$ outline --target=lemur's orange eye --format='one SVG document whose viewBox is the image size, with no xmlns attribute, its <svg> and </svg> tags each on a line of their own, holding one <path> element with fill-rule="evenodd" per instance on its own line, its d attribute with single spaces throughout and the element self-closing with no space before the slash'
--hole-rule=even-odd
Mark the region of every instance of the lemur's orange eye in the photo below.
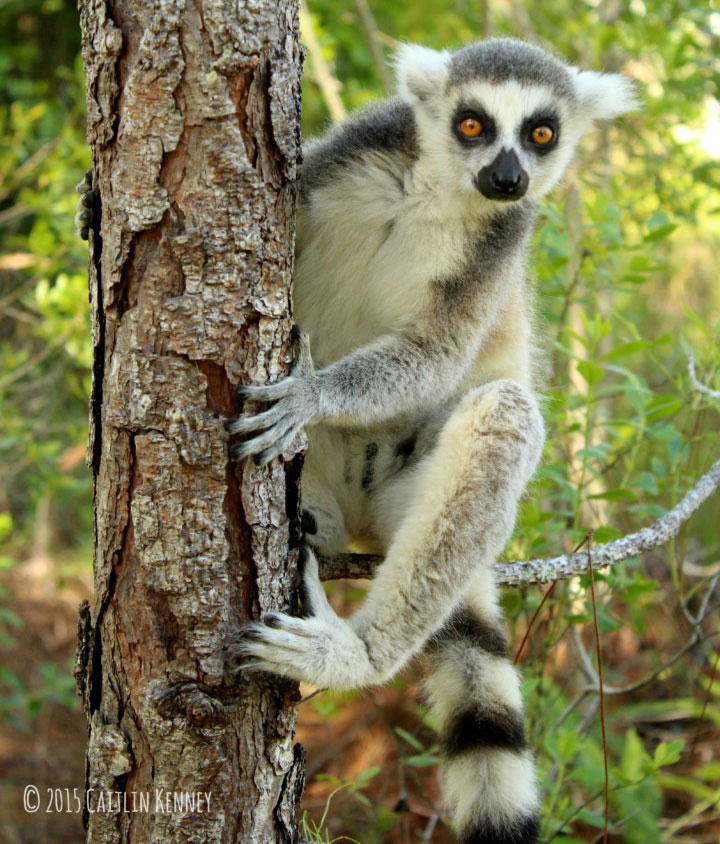
<svg viewBox="0 0 720 844">
<path fill-rule="evenodd" d="M 548 125 L 541 125 L 534 128 L 532 132 L 532 140 L 536 143 L 542 145 L 546 144 L 553 138 L 554 134 L 553 130 Z"/>
<path fill-rule="evenodd" d="M 478 119 L 471 117 L 466 117 L 460 124 L 460 129 L 463 135 L 472 138 L 479 136 L 482 132 L 483 128 L 482 124 Z"/>
</svg>

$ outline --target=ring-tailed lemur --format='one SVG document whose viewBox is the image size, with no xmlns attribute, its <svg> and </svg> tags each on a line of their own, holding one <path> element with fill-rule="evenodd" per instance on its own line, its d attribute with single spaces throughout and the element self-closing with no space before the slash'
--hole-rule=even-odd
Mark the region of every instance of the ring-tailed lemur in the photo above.
<svg viewBox="0 0 720 844">
<path fill-rule="evenodd" d="M 242 398 L 273 403 L 269 409 L 228 423 L 229 432 L 247 437 L 231 449 L 236 457 L 254 455 L 262 463 L 278 456 L 306 425 L 309 444 L 302 477 L 306 542 L 330 555 L 348 544 L 386 555 L 361 609 L 348 619 L 338 618 L 325 599 L 313 551 L 305 552 L 303 618 L 273 612 L 246 628 L 239 643 L 246 669 L 266 670 L 324 687 L 344 689 L 385 682 L 424 647 L 429 657 L 428 700 L 443 737 L 446 760 L 444 779 L 449 810 L 461 842 L 535 842 L 538 832 L 538 804 L 532 756 L 525 742 L 519 679 L 508 657 L 492 567 L 513 529 L 517 502 L 535 469 L 543 445 L 543 422 L 533 390 L 532 313 L 524 265 L 537 202 L 559 181 L 583 132 L 597 119 L 617 116 L 634 104 L 633 86 L 625 77 L 577 71 L 538 47 L 513 40 L 486 40 L 449 53 L 406 45 L 398 56 L 399 96 L 361 111 L 306 148 L 301 174 L 294 298 L 296 320 L 308 333 L 299 335 L 299 359 L 290 376 L 273 385 L 240 387 Z"/>
</svg>

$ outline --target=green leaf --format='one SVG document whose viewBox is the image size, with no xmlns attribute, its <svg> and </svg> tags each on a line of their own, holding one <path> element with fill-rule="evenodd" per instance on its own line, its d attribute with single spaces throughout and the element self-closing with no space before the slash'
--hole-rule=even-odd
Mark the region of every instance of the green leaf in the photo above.
<svg viewBox="0 0 720 844">
<path fill-rule="evenodd" d="M 622 344 L 617 346 L 609 352 L 602 356 L 600 359 L 604 361 L 615 360 L 626 357 L 651 346 L 652 346 L 652 343 L 642 340 Z"/>
<path fill-rule="evenodd" d="M 646 420 L 649 422 L 656 421 L 678 413 L 683 408 L 683 402 L 679 396 L 671 394 L 655 395 L 645 406 Z"/>
<path fill-rule="evenodd" d="M 369 768 L 361 772 L 355 779 L 355 785 L 358 787 L 363 787 L 366 783 L 380 772 L 382 766 L 376 765 Z"/>
<path fill-rule="evenodd" d="M 623 488 L 614 488 L 601 493 L 592 494 L 587 496 L 587 500 L 596 500 L 619 501 L 623 500 L 632 501 L 638 500 L 636 494 L 630 490 Z"/>
<path fill-rule="evenodd" d="M 413 767 L 426 767 L 434 765 L 438 763 L 438 758 L 427 753 L 405 757 L 403 760 L 404 764 Z"/>
<path fill-rule="evenodd" d="M 395 727 L 394 730 L 400 737 L 417 750 L 424 751 L 425 749 L 421 742 L 414 736 L 404 729 L 400 727 Z"/>
<path fill-rule="evenodd" d="M 594 543 L 600 544 L 612 541 L 622 537 L 622 532 L 610 526 L 602 526 L 594 529 L 593 540 Z"/>
<path fill-rule="evenodd" d="M 579 361 L 576 365 L 577 370 L 582 377 L 591 385 L 600 381 L 604 376 L 604 369 L 599 365 L 586 361 Z"/>
</svg>

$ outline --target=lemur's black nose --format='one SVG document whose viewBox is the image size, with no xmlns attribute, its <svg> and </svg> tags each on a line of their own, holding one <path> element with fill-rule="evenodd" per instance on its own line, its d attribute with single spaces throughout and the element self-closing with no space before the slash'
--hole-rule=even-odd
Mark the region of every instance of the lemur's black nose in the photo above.
<svg viewBox="0 0 720 844">
<path fill-rule="evenodd" d="M 505 200 L 519 199 L 526 193 L 529 182 L 529 177 L 522 167 L 515 151 L 503 149 L 492 162 L 479 172 L 475 180 L 476 187 L 486 198 Z"/>
<path fill-rule="evenodd" d="M 511 171 L 506 169 L 504 170 L 493 170 L 490 175 L 490 180 L 493 186 L 500 190 L 506 190 L 511 193 L 519 184 L 521 176 L 519 171 Z"/>
</svg>

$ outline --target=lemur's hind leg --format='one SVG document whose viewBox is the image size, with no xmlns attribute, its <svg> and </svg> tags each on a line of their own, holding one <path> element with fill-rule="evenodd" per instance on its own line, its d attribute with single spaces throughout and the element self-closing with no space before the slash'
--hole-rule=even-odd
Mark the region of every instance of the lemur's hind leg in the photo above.
<svg viewBox="0 0 720 844">
<path fill-rule="evenodd" d="M 405 509 L 363 607 L 343 625 L 343 636 L 337 636 L 338 627 L 319 618 L 297 619 L 273 613 L 272 625 L 253 623 L 242 648 L 252 666 L 323 686 L 349 688 L 381 682 L 392 676 L 445 623 L 478 573 L 490 567 L 512 532 L 517 503 L 539 459 L 543 437 L 542 419 L 534 397 L 513 382 L 496 381 L 476 389 L 463 398 L 447 419 L 438 436 L 435 447 L 412 469 L 412 482 L 403 486 Z M 347 648 L 363 657 L 347 659 Z M 307 582 L 306 592 L 311 595 L 317 584 Z M 310 577 L 316 577 L 314 565 L 309 567 Z"/>
</svg>

